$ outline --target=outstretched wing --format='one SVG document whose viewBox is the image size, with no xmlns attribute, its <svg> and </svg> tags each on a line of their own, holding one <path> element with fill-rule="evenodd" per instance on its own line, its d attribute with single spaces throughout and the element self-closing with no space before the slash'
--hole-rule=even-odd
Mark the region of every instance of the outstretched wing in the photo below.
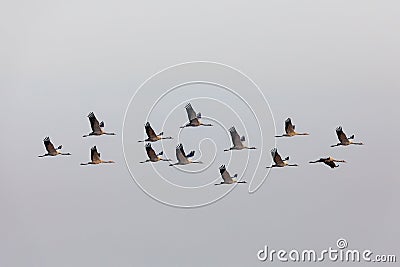
<svg viewBox="0 0 400 267">
<path fill-rule="evenodd" d="M 189 103 L 185 106 L 185 110 L 186 109 L 189 121 L 193 121 L 192 120 L 197 118 L 197 116 L 195 112 L 190 103 Z"/>
<path fill-rule="evenodd" d="M 93 162 L 100 161 L 100 153 L 98 153 L 96 145 L 95 147 L 94 145 L 91 149 L 91 161 Z"/>
<path fill-rule="evenodd" d="M 275 162 L 275 164 L 279 165 L 284 163 L 276 148 L 275 148 L 271 150 L 271 154 L 274 162 Z"/>
<path fill-rule="evenodd" d="M 145 125 L 145 130 L 147 135 L 150 139 L 155 138 L 157 137 L 156 133 L 154 131 L 149 122 L 148 121 Z"/>
<path fill-rule="evenodd" d="M 219 168 L 221 176 L 224 181 L 224 183 L 232 183 L 233 181 L 229 173 L 226 169 L 225 165 L 223 165 Z"/>
<path fill-rule="evenodd" d="M 337 167 L 337 166 L 334 161 L 327 159 L 329 160 L 325 160 L 324 163 L 330 167 L 333 168 Z"/>
<path fill-rule="evenodd" d="M 50 140 L 50 138 L 49 137 L 45 137 L 43 141 L 46 149 L 48 153 L 49 154 L 53 154 L 57 153 L 56 148 L 55 150 L 54 146 Z"/>
<path fill-rule="evenodd" d="M 158 158 L 150 143 L 146 144 L 145 148 L 148 156 L 150 160 L 156 160 Z"/>
<path fill-rule="evenodd" d="M 239 147 L 243 146 L 241 139 L 241 138 L 237 132 L 234 126 L 232 126 L 229 130 L 229 131 L 231 135 L 232 142 L 235 147 Z"/>
<path fill-rule="evenodd" d="M 176 148 L 176 155 L 178 162 L 183 162 L 187 161 L 183 147 L 182 143 L 181 145 L 180 143 Z"/>
<path fill-rule="evenodd" d="M 190 153 L 186 155 L 186 158 L 189 158 L 194 156 L 195 155 L 195 151 L 193 150 L 191 151 L 190 152 Z"/>
<path fill-rule="evenodd" d="M 295 132 L 294 131 L 294 125 L 292 123 L 290 118 L 287 118 L 285 121 L 285 131 L 287 134 Z"/>
<path fill-rule="evenodd" d="M 346 135 L 343 131 L 341 126 L 340 126 L 336 128 L 336 133 L 340 142 L 343 143 L 348 143 L 349 141 Z"/>
<path fill-rule="evenodd" d="M 97 133 L 101 133 L 102 130 L 101 130 L 99 122 L 95 116 L 93 112 L 90 112 L 88 116 L 91 126 L 92 132 Z M 104 125 L 103 121 L 102 124 Z"/>
</svg>

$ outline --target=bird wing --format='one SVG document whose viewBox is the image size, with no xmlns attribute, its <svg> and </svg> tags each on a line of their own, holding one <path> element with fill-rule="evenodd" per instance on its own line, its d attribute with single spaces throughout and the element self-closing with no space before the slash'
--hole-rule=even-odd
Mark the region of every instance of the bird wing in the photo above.
<svg viewBox="0 0 400 267">
<path fill-rule="evenodd" d="M 325 160 L 324 163 L 330 167 L 333 168 L 337 167 L 336 166 L 335 162 L 331 160 Z"/>
<path fill-rule="evenodd" d="M 271 150 L 271 154 L 274 162 L 277 164 L 282 164 L 284 163 L 276 148 L 275 148 Z"/>
<path fill-rule="evenodd" d="M 157 136 L 153 129 L 152 128 L 149 122 L 148 121 L 145 125 L 145 129 L 146 133 L 147 134 L 149 138 L 156 138 Z"/>
<path fill-rule="evenodd" d="M 183 147 L 182 143 L 181 145 L 180 143 L 176 148 L 176 156 L 178 160 L 178 162 L 183 162 L 187 161 Z"/>
<path fill-rule="evenodd" d="M 285 121 L 285 131 L 287 134 L 295 132 L 294 131 L 294 127 L 292 123 L 290 118 L 287 118 Z"/>
<path fill-rule="evenodd" d="M 193 119 L 197 119 L 197 116 L 195 112 L 190 103 L 189 103 L 185 106 L 185 110 L 186 109 L 189 121 L 192 121 Z"/>
<path fill-rule="evenodd" d="M 97 147 L 95 146 L 94 145 L 91 149 L 91 161 L 93 162 L 100 161 L 100 154 L 97 150 Z"/>
<path fill-rule="evenodd" d="M 340 126 L 336 128 L 336 132 L 339 140 L 341 143 L 345 143 L 349 142 L 349 141 L 346 135 L 343 131 L 341 126 Z"/>
<path fill-rule="evenodd" d="M 149 159 L 153 160 L 158 158 L 150 143 L 149 143 L 147 144 L 146 144 L 145 148 L 148 156 L 149 158 Z"/>
<path fill-rule="evenodd" d="M 99 122 L 95 116 L 93 112 L 90 112 L 88 116 L 91 126 L 92 131 L 96 133 L 103 131 L 101 130 Z"/>
<path fill-rule="evenodd" d="M 233 181 L 229 173 L 226 169 L 225 165 L 222 165 L 220 168 L 220 172 L 221 176 L 225 183 L 229 183 L 233 182 Z"/>
<path fill-rule="evenodd" d="M 186 155 L 186 158 L 189 158 L 194 156 L 195 155 L 195 151 L 193 150 L 191 151 L 190 152 L 190 153 Z"/>
<path fill-rule="evenodd" d="M 48 153 L 48 154 L 52 154 L 57 153 L 56 148 L 55 150 L 54 146 L 50 140 L 50 139 L 51 138 L 47 137 L 43 140 L 44 142 L 44 144 L 46 149 Z"/>
<path fill-rule="evenodd" d="M 234 146 L 241 146 L 243 145 L 241 139 L 234 126 L 232 126 L 229 130 L 229 131 L 231 135 L 232 142 Z"/>
</svg>

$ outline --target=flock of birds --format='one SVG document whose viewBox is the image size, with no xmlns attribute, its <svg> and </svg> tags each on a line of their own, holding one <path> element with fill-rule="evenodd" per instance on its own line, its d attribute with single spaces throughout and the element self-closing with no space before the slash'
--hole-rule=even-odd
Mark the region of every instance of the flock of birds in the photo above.
<svg viewBox="0 0 400 267">
<path fill-rule="evenodd" d="M 174 139 L 171 137 L 165 137 L 163 132 L 156 134 L 148 121 L 144 127 L 148 138 L 137 142 L 147 142 L 145 148 L 148 158 L 140 163 L 164 161 L 170 162 L 170 159 L 162 158 L 163 151 L 156 153 L 152 147 L 150 142 L 154 142 L 165 139 Z M 179 165 L 185 165 L 195 163 L 201 164 L 203 162 L 191 160 L 195 153 L 193 150 L 186 154 L 182 144 L 176 146 L 176 154 L 177 162 L 168 165 L 170 166 Z M 92 132 L 83 136 L 83 137 L 107 135 L 115 135 L 115 133 L 106 132 L 103 130 L 104 126 L 104 121 L 99 122 L 93 112 L 90 112 L 88 116 Z M 189 122 L 179 128 L 206 126 L 214 126 L 211 124 L 206 124 L 201 121 L 201 113 L 196 113 L 189 102 L 185 107 L 188 117 Z M 233 146 L 223 151 L 251 149 L 250 150 L 257 148 L 244 145 L 245 137 L 239 135 L 234 126 L 229 129 Z M 347 137 L 341 126 L 336 128 L 336 132 L 339 142 L 330 147 L 354 145 L 363 145 L 363 142 L 354 142 L 354 135 Z M 43 141 L 47 153 L 38 157 L 65 155 L 72 155 L 69 153 L 65 153 L 61 152 L 62 144 L 55 148 L 48 136 Z M 227 170 L 225 164 L 218 168 L 222 178 L 221 182 L 214 185 L 241 183 L 246 183 L 246 181 L 239 181 L 236 174 L 232 177 Z M 266 168 L 293 166 L 298 166 L 298 164 L 288 164 L 289 157 L 282 158 L 276 148 L 272 148 L 271 153 L 274 164 Z M 106 161 L 101 159 L 96 146 L 91 147 L 91 154 L 90 161 L 85 163 L 81 163 L 81 165 L 94 165 L 104 163 L 115 163 L 111 160 Z M 274 137 L 293 137 L 297 135 L 310 135 L 307 133 L 299 133 L 295 131 L 295 125 L 293 125 L 289 117 L 285 122 L 285 133 Z M 325 157 L 308 163 L 323 163 L 332 168 L 340 167 L 335 162 L 347 162 L 344 160 L 338 160 L 331 157 Z"/>
<path fill-rule="evenodd" d="M 92 131 L 88 134 L 82 136 L 85 137 L 91 136 L 110 135 L 115 135 L 115 133 L 108 133 L 103 130 L 104 126 L 104 122 L 102 121 L 99 123 L 93 112 L 90 112 L 88 116 L 90 124 Z M 43 155 L 38 156 L 41 157 L 51 156 L 64 155 L 71 155 L 71 153 L 63 153 L 60 151 L 62 148 L 62 144 L 55 148 L 49 137 L 45 137 L 43 141 L 46 151 L 48 152 Z M 81 163 L 81 165 L 88 165 L 104 163 L 115 163 L 111 160 L 105 161 L 100 158 L 100 154 L 97 150 L 96 146 L 91 147 L 91 161 L 85 163 Z"/>
</svg>

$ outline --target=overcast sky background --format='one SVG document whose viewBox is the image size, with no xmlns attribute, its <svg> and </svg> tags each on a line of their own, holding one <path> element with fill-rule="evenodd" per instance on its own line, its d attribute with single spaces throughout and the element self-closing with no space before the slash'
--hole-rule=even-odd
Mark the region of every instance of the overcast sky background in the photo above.
<svg viewBox="0 0 400 267">
<path fill-rule="evenodd" d="M 274 249 L 326 249 L 334 246 L 338 237 L 346 238 L 351 249 L 369 249 L 378 254 L 395 254 L 400 258 L 399 201 L 400 180 L 397 172 L 398 142 L 395 135 L 400 129 L 396 113 L 399 98 L 400 22 L 398 1 L 265 1 L 259 2 L 203 1 L 199 4 L 173 0 L 167 3 L 122 1 L 107 2 L 91 1 L 15 1 L 2 3 L 0 11 L 1 50 L 0 55 L 0 106 L 2 131 L 0 158 L 0 266 L 263 266 L 271 263 L 257 261 L 256 252 L 266 245 Z M 209 60 L 231 65 L 251 77 L 259 86 L 270 104 L 278 133 L 283 132 L 284 119 L 291 117 L 298 131 L 310 132 L 310 136 L 276 140 L 282 156 L 289 155 L 291 162 L 300 164 L 298 168 L 273 169 L 262 187 L 254 194 L 247 194 L 247 186 L 238 186 L 225 198 L 209 206 L 195 209 L 174 208 L 159 203 L 148 196 L 133 182 L 125 163 L 122 147 L 122 132 L 125 110 L 135 90 L 150 76 L 168 66 L 194 60 Z M 105 121 L 106 129 L 118 135 L 82 139 L 90 130 L 86 115 L 93 110 L 99 119 Z M 63 151 L 73 153 L 71 157 L 37 158 L 44 150 L 42 139 L 49 135 L 56 146 L 63 143 Z M 366 146 L 328 147 L 337 142 L 335 128 L 341 124 L 348 135 L 355 134 L 355 140 L 364 142 Z M 104 159 L 117 161 L 114 165 L 80 167 L 79 163 L 89 161 L 90 148 L 96 144 Z M 309 165 L 307 161 L 330 155 L 349 162 L 333 170 L 323 165 Z M 197 110 L 208 116 L 215 114 L 215 110 L 199 103 Z M 183 109 L 177 109 L 177 126 L 184 122 L 186 115 Z M 137 120 L 140 136 L 131 136 L 135 142 L 143 137 L 143 121 Z M 144 151 L 139 144 L 137 158 L 145 159 Z M 223 113 L 218 119 L 229 122 L 230 115 Z M 228 168 L 233 173 L 241 171 L 239 165 Z M 269 165 L 272 159 L 265 157 L 262 167 Z M 261 148 L 268 156 L 270 145 Z M 149 165 L 142 170 L 146 176 Z M 162 126 L 155 124 L 157 133 Z M 172 150 L 177 143 L 171 140 Z M 207 129 L 199 129 L 200 136 Z"/>
</svg>

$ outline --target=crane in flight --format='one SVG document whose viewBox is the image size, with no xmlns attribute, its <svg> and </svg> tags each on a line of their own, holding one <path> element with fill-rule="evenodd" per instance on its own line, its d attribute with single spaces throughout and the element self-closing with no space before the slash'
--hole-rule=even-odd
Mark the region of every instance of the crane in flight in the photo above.
<svg viewBox="0 0 400 267">
<path fill-rule="evenodd" d="M 189 123 L 186 124 L 186 125 L 179 127 L 182 128 L 188 127 L 207 126 L 214 126 L 211 124 L 207 124 L 203 123 L 200 121 L 201 117 L 201 113 L 200 112 L 196 114 L 196 113 L 189 102 L 185 107 L 188 117 Z"/>
<path fill-rule="evenodd" d="M 44 143 L 45 148 L 47 152 L 47 153 L 43 155 L 39 155 L 38 157 L 52 156 L 63 155 L 72 155 L 69 153 L 62 153 L 62 152 L 58 150 L 60 150 L 62 149 L 62 145 L 59 145 L 56 149 L 50 140 L 50 138 L 49 137 L 45 137 L 43 141 Z"/>
<path fill-rule="evenodd" d="M 148 121 L 145 125 L 145 130 L 148 137 L 148 138 L 144 140 L 140 140 L 137 142 L 155 142 L 162 139 L 174 139 L 171 137 L 163 137 L 164 132 L 161 132 L 157 135 L 151 126 L 149 122 Z"/>
<path fill-rule="evenodd" d="M 311 163 L 317 163 L 321 162 L 325 164 L 331 168 L 335 168 L 340 166 L 335 163 L 336 162 L 341 162 L 346 163 L 346 161 L 344 160 L 337 160 L 331 157 L 326 157 L 328 158 L 321 158 L 317 160 L 308 162 Z"/>
<path fill-rule="evenodd" d="M 256 149 L 256 147 L 250 147 L 243 145 L 244 140 L 245 142 L 245 138 L 244 136 L 240 137 L 236 130 L 234 126 L 232 126 L 229 130 L 231 137 L 233 145 L 231 148 L 223 150 L 226 151 L 235 150 L 252 149 Z"/>
<path fill-rule="evenodd" d="M 293 125 L 290 118 L 287 118 L 285 121 L 285 134 L 279 135 L 274 137 L 292 137 L 298 135 L 309 135 L 309 133 L 299 133 L 295 131 L 295 125 Z"/>
<path fill-rule="evenodd" d="M 90 112 L 87 117 L 89 118 L 90 123 L 92 131 L 92 132 L 86 135 L 83 135 L 83 137 L 93 136 L 108 135 L 115 135 L 115 133 L 110 133 L 106 132 L 102 129 L 104 126 L 104 122 L 102 121 L 99 123 L 93 112 Z"/>
<path fill-rule="evenodd" d="M 223 181 L 215 185 L 227 184 L 240 183 L 246 183 L 246 181 L 238 181 L 237 178 L 238 175 L 236 173 L 234 176 L 230 176 L 229 172 L 226 169 L 225 165 L 221 165 L 219 168 L 219 171 L 223 180 Z"/>
<path fill-rule="evenodd" d="M 146 152 L 148 156 L 149 159 L 148 159 L 144 161 L 139 162 L 142 163 L 151 162 L 166 161 L 170 161 L 170 159 L 163 159 L 159 156 L 163 155 L 163 151 L 162 151 L 157 154 L 156 153 L 149 142 L 145 146 Z"/>
<path fill-rule="evenodd" d="M 347 137 L 345 133 L 343 131 L 341 126 L 340 126 L 336 128 L 336 133 L 339 140 L 339 143 L 335 144 L 336 145 L 331 145 L 331 147 L 342 146 L 347 146 L 352 144 L 355 145 L 363 145 L 363 143 L 361 142 L 353 142 L 352 140 L 354 139 L 354 135 L 352 135 L 349 137 Z"/>
<path fill-rule="evenodd" d="M 94 145 L 91 149 L 91 161 L 86 163 L 82 163 L 79 165 L 94 165 L 102 163 L 115 163 L 115 162 L 111 160 L 107 161 L 101 160 L 100 155 L 101 154 L 97 151 L 97 147 L 95 146 Z"/>
<path fill-rule="evenodd" d="M 271 153 L 273 160 L 275 164 L 274 164 L 271 166 L 265 168 L 269 168 L 277 167 L 294 166 L 299 166 L 296 164 L 288 164 L 287 162 L 289 159 L 289 157 L 286 157 L 283 161 L 282 159 L 278 152 L 276 148 L 273 148 L 271 151 Z"/>
<path fill-rule="evenodd" d="M 188 159 L 194 156 L 195 152 L 196 151 L 192 151 L 188 154 L 185 154 L 182 143 L 181 145 L 180 143 L 176 148 L 176 155 L 178 162 L 173 164 L 168 165 L 170 166 L 179 165 L 186 165 L 192 163 L 203 163 L 200 161 L 195 161 Z"/>
</svg>

